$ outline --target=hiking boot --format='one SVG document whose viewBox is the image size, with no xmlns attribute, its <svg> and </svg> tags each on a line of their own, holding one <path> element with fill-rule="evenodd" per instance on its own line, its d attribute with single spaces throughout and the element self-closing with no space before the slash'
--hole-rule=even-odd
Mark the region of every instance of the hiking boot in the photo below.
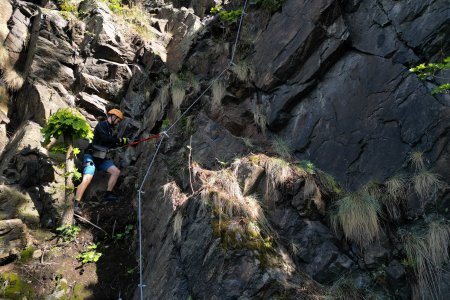
<svg viewBox="0 0 450 300">
<path fill-rule="evenodd" d="M 108 202 L 112 203 L 113 202 L 117 202 L 119 199 L 117 195 L 115 193 L 107 191 L 104 196 L 103 199 L 104 202 Z"/>
</svg>

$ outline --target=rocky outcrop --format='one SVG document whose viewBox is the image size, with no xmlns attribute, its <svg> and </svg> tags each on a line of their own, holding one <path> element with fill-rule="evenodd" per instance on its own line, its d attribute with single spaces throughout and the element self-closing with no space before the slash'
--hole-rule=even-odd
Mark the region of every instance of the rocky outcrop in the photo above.
<svg viewBox="0 0 450 300">
<path fill-rule="evenodd" d="M 211 171 L 205 170 L 194 164 L 191 169 L 195 177 L 192 183 L 197 191 L 189 196 L 185 195 L 175 183 L 167 183 L 161 191 L 162 180 L 155 179 L 145 184 L 145 190 L 157 196 L 151 201 L 144 201 L 144 215 L 157 208 L 158 214 L 155 218 L 144 221 L 144 231 L 152 234 L 146 235 L 143 251 L 147 253 L 144 280 L 153 287 L 145 296 L 151 298 L 164 298 L 168 297 L 181 298 L 190 296 L 195 298 L 230 299 L 241 297 L 248 299 L 256 297 L 266 298 L 280 295 L 281 291 L 293 298 L 311 298 L 314 294 L 323 293 L 320 286 L 315 283 L 296 266 L 286 244 L 271 241 L 276 235 L 278 240 L 290 240 L 290 233 L 283 231 L 293 226 L 292 219 L 288 223 L 281 224 L 280 220 L 289 220 L 289 216 L 295 216 L 295 209 L 284 207 L 283 202 L 274 203 L 273 194 L 278 192 L 266 189 L 273 183 L 278 187 L 285 186 L 289 190 L 292 183 L 299 179 L 298 173 L 286 165 L 289 176 L 285 178 L 278 178 L 281 174 L 273 168 L 282 167 L 268 157 L 255 155 L 235 162 L 230 170 Z M 239 178 L 246 182 L 247 190 L 257 190 L 267 195 L 260 202 L 249 196 L 245 196 L 239 188 Z M 351 266 L 350 259 L 336 255 L 331 255 L 328 263 L 336 265 L 336 273 L 340 268 L 347 269 Z M 166 165 L 161 157 L 152 174 L 170 171 L 170 162 Z M 320 270 L 325 273 L 330 265 L 324 264 L 318 267 L 316 262 L 316 271 Z M 243 172 L 247 174 L 255 173 L 255 176 L 242 176 L 234 177 L 233 173 L 239 174 Z M 298 184 L 297 189 L 292 193 L 304 193 Z M 329 231 L 323 225 L 321 230 Z"/>
<path fill-rule="evenodd" d="M 449 8 L 445 0 L 399 2 L 359 0 L 351 1 L 324 0 L 312 1 L 287 0 L 273 12 L 253 2 L 247 9 L 233 65 L 228 69 L 238 23 L 217 17 L 200 20 L 212 1 L 173 1 L 174 7 L 159 3 L 152 11 L 153 39 L 148 43 L 121 30 L 106 3 L 88 0 L 79 4 L 79 19 L 65 20 L 57 10 L 41 10 L 35 5 L 14 2 L 5 10 L 16 22 L 0 21 L 0 32 L 22 32 L 18 53 L 8 55 L 9 66 L 20 69 L 25 83 L 7 88 L 17 91 L 0 117 L 0 145 L 8 143 L 1 156 L 0 173 L 3 182 L 19 187 L 28 193 L 45 225 L 53 225 L 63 198 L 61 186 L 65 176 L 56 166 L 58 159 L 42 147 L 40 129 L 58 108 L 77 105 L 93 127 L 109 107 L 119 106 L 127 117 L 118 132 L 129 137 L 146 137 L 178 122 L 165 137 L 151 173 L 145 173 L 155 151 L 154 143 L 147 142 L 114 154 L 122 171 L 117 190 L 126 193 L 126 202 L 136 196 L 135 188 L 145 179 L 142 196 L 144 276 L 146 299 L 175 298 L 247 299 L 260 298 L 307 298 L 332 293 L 341 284 L 354 286 L 359 297 L 367 290 L 373 290 L 385 297 L 410 298 L 415 269 L 407 255 L 404 231 L 416 234 L 425 232 L 430 224 L 447 224 L 449 200 L 444 182 L 448 180 L 449 159 L 448 126 L 450 98 L 446 95 L 430 95 L 434 81 L 423 82 L 407 70 L 421 61 L 439 60 L 449 48 Z M 353 197 L 352 190 L 370 197 L 377 193 L 374 217 L 379 228 L 363 243 L 354 240 L 333 217 L 339 209 L 339 198 Z M 438 180 L 431 184 L 433 191 L 422 197 L 414 184 L 418 174 L 408 159 L 412 153 L 424 153 L 423 163 L 438 173 L 421 173 Z M 389 198 L 389 183 L 385 180 L 400 172 L 413 174 L 400 182 L 400 195 Z M 95 199 L 105 187 L 107 176 L 98 176 L 85 195 Z M 269 145 L 271 139 L 283 145 L 277 152 L 287 160 L 249 153 L 277 153 L 276 147 Z M 15 43 L 1 36 L 6 50 Z M 16 218 L 18 213 L 10 210 L 7 218 Z M 191 110 L 177 119 L 188 106 Z M 449 290 L 444 280 L 443 291 Z M 10 140 L 6 131 L 14 133 Z"/>
<path fill-rule="evenodd" d="M 13 257 L 18 255 L 22 249 L 26 247 L 30 243 L 29 238 L 27 233 L 27 229 L 23 222 L 19 219 L 13 219 L 9 220 L 0 220 L 0 264 L 3 264 Z"/>
<path fill-rule="evenodd" d="M 12 137 L 10 142 L 1 156 L 0 171 L 0 177 L 5 184 L 17 184 L 23 189 L 27 191 L 32 199 L 39 214 L 41 220 L 47 225 L 55 224 L 55 219 L 59 217 L 60 210 L 63 208 L 64 194 L 64 170 L 53 166 L 64 162 L 64 157 L 51 154 L 48 150 L 42 147 L 41 142 L 41 127 L 33 122 L 28 122 Z"/>
<path fill-rule="evenodd" d="M 432 166 L 438 161 L 444 164 L 448 142 L 445 133 L 449 130 L 447 125 L 449 99 L 448 95 L 431 95 L 430 88 L 434 84 L 419 81 L 416 76 L 408 71 L 411 66 L 424 60 L 443 59 L 437 56 L 437 48 L 448 49 L 448 43 L 442 42 L 448 35 L 449 17 L 449 7 L 442 1 L 433 1 L 428 4 L 420 2 L 408 5 L 383 1 L 354 1 L 350 3 L 328 0 L 313 2 L 287 0 L 271 18 L 259 12 L 249 12 L 245 19 L 253 25 L 244 26 L 241 43 L 243 50 L 237 59 L 252 64 L 255 72 L 254 83 L 258 89 L 255 93 L 245 97 L 257 103 L 258 110 L 241 107 L 259 118 L 270 131 L 282 137 L 298 158 L 310 160 L 322 169 L 330 173 L 346 186 L 356 188 L 371 180 L 382 181 L 405 167 L 408 154 L 415 151 L 426 152 Z M 195 58 L 202 53 L 206 43 L 200 42 L 197 51 L 187 61 L 195 72 L 206 73 L 210 72 L 199 68 L 201 62 Z M 221 119 L 233 119 L 233 105 L 225 105 Z M 228 81 L 228 91 L 237 92 L 232 76 Z M 419 33 L 413 34 L 413 23 L 420 27 Z M 222 59 L 216 59 L 216 65 L 220 65 Z M 254 43 L 253 48 L 245 43 Z M 228 55 L 225 51 L 220 57 Z M 226 123 L 220 122 L 230 130 Z"/>
</svg>

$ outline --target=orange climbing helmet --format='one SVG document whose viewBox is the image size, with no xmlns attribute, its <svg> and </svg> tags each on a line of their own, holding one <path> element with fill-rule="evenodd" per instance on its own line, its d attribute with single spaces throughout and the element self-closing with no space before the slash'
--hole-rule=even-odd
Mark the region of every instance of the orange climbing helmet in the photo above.
<svg viewBox="0 0 450 300">
<path fill-rule="evenodd" d="M 118 109 L 112 109 L 108 111 L 108 115 L 113 115 L 117 116 L 120 120 L 123 120 L 124 117 L 122 112 Z"/>
</svg>

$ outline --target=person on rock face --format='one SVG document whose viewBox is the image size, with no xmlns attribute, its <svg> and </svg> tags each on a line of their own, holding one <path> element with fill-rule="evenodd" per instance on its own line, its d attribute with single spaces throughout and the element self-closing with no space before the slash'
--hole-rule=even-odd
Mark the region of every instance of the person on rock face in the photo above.
<svg viewBox="0 0 450 300">
<path fill-rule="evenodd" d="M 119 138 L 113 135 L 113 128 L 117 126 L 123 119 L 123 113 L 117 109 L 110 109 L 108 113 L 107 119 L 98 123 L 94 130 L 94 136 L 92 141 L 86 150 L 83 159 L 83 174 L 82 181 L 77 188 L 75 196 L 75 207 L 78 208 L 84 192 L 91 182 L 96 169 L 108 172 L 110 175 L 108 182 L 107 189 L 105 194 L 104 201 L 113 202 L 119 200 L 116 194 L 112 192 L 120 174 L 120 170 L 114 164 L 114 162 L 106 157 L 108 149 L 128 144 L 127 138 Z"/>
</svg>

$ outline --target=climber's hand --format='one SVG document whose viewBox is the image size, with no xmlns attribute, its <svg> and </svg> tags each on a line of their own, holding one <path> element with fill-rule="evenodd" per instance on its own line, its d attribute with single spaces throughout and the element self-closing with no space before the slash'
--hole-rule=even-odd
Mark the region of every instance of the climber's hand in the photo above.
<svg viewBox="0 0 450 300">
<path fill-rule="evenodd" d="M 127 139 L 129 138 L 123 137 L 121 138 L 119 138 L 119 140 L 118 144 L 122 146 L 123 146 L 127 145 L 131 143 L 131 140 Z"/>
</svg>

